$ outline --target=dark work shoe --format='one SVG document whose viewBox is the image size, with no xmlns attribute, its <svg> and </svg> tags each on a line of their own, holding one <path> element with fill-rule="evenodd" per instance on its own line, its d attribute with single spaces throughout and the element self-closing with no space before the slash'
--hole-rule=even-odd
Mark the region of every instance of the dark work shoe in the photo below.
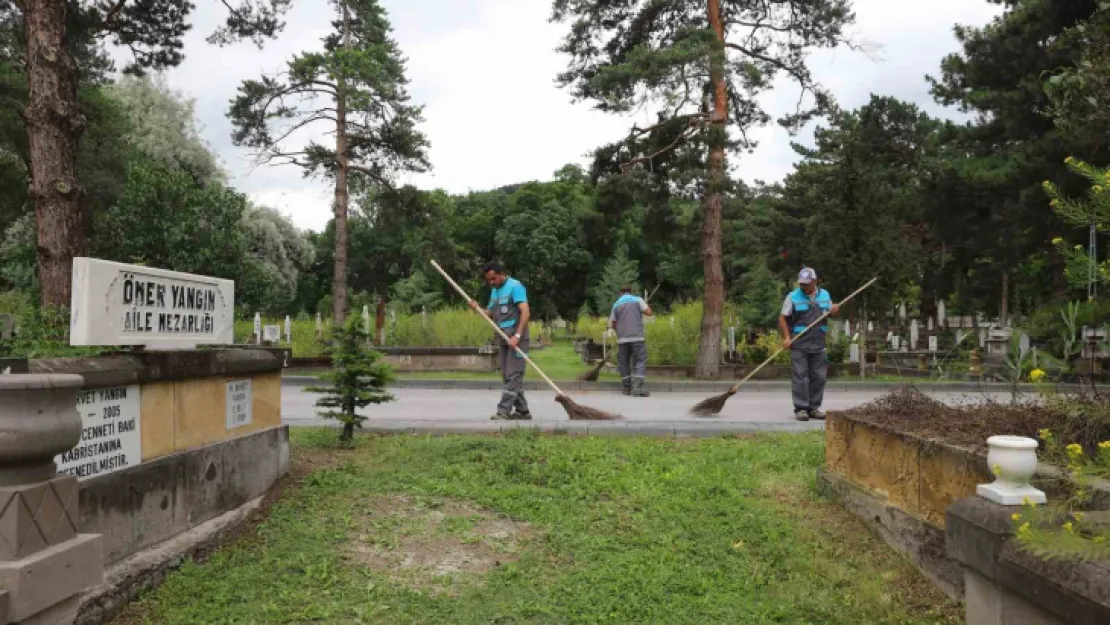
<svg viewBox="0 0 1110 625">
<path fill-rule="evenodd" d="M 810 419 L 819 420 L 826 420 L 826 413 L 819 409 L 815 409 L 809 412 Z"/>
<path fill-rule="evenodd" d="M 623 387 L 622 390 L 622 394 L 626 396 L 632 395 L 632 391 L 631 387 Z"/>
<path fill-rule="evenodd" d="M 532 418 L 530 411 L 521 412 L 517 411 L 507 418 L 514 420 L 531 420 Z"/>
<path fill-rule="evenodd" d="M 507 414 L 498 412 L 493 417 L 492 415 L 491 420 L 509 420 L 513 417 Z"/>
<path fill-rule="evenodd" d="M 796 420 L 804 422 L 809 420 L 810 416 L 808 412 L 804 410 L 796 410 L 794 414 Z"/>
</svg>

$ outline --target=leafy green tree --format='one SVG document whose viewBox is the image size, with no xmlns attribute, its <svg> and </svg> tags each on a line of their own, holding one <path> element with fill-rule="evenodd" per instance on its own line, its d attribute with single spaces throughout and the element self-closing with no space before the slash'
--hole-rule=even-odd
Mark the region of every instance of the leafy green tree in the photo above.
<svg viewBox="0 0 1110 625">
<path fill-rule="evenodd" d="M 940 77 L 931 79 L 933 96 L 942 103 L 976 113 L 976 121 L 956 133 L 951 168 L 940 180 L 958 188 L 937 190 L 934 196 L 965 199 L 949 205 L 937 223 L 965 223 L 975 229 L 965 229 L 953 243 L 948 269 L 963 298 L 985 311 L 995 310 L 1007 317 L 1014 290 L 1051 291 L 1060 295 L 1065 287 L 1064 260 L 1050 242 L 1053 238 L 1070 236 L 1066 224 L 1044 207 L 1046 200 L 1040 184 L 1049 179 L 1072 193 L 1081 182 L 1065 170 L 1062 160 L 1070 154 L 1084 159 L 1092 156 L 1084 141 L 1071 146 L 1058 134 L 1050 114 L 1054 103 L 1041 86 L 1046 78 L 1076 65 L 1083 53 L 1081 42 L 1067 39 L 1068 30 L 1092 16 L 1100 0 L 1005 1 L 1005 11 L 984 28 L 955 27 L 963 50 L 942 60 Z M 1022 272 L 1023 265 L 1049 254 L 1047 271 Z M 1020 284 L 1013 278 L 1023 273 L 1030 279 Z M 965 222 L 973 214 L 975 224 Z"/>
<path fill-rule="evenodd" d="M 596 313 L 603 315 L 607 312 L 620 293 L 619 289 L 623 286 L 630 286 L 633 293 L 640 293 L 639 270 L 639 263 L 628 257 L 628 247 L 620 244 L 606 263 L 599 280 L 590 291 Z"/>
<path fill-rule="evenodd" d="M 22 54 L 15 57 L 29 84 L 23 116 L 26 121 L 28 144 L 29 197 L 37 216 L 37 263 L 41 289 L 41 302 L 44 307 L 65 307 L 70 301 L 72 257 L 85 254 L 87 221 L 83 213 L 86 190 L 78 172 L 79 142 L 88 124 L 78 99 L 80 67 L 73 47 L 77 45 L 93 46 L 98 38 L 107 38 L 117 45 L 130 49 L 135 60 L 126 69 L 132 73 L 175 66 L 183 60 L 182 43 L 193 4 L 187 0 L 5 0 L 0 3 L 0 23 L 14 23 Z M 227 22 L 209 39 L 222 44 L 248 35 L 259 41 L 276 33 L 281 27 L 280 16 L 291 0 L 229 0 L 223 3 L 230 10 Z"/>
<path fill-rule="evenodd" d="M 1054 46 L 1079 49 L 1079 59 L 1074 65 L 1065 67 L 1046 81 L 1045 89 L 1053 105 L 1053 117 L 1060 134 L 1070 141 L 1085 144 L 1090 151 L 1105 155 L 1110 148 L 1110 5 L 1102 1 L 1090 19 L 1067 29 Z"/>
<path fill-rule="evenodd" d="M 380 360 L 380 354 L 369 348 L 370 338 L 357 315 L 352 315 L 344 323 L 333 328 L 327 352 L 332 362 L 332 368 L 322 377 L 329 385 L 310 387 L 306 390 L 326 395 L 316 401 L 316 406 L 325 410 L 319 413 L 322 417 L 339 421 L 342 425 L 340 440 L 346 442 L 352 441 L 355 427 L 361 428 L 366 418 L 356 412 L 370 405 L 390 402 L 396 398 L 386 390 L 386 385 L 393 377 L 391 368 Z"/>
<path fill-rule="evenodd" d="M 97 257 L 173 270 L 234 279 L 247 254 L 241 223 L 248 204 L 244 196 L 217 183 L 202 186 L 189 174 L 154 162 L 134 164 L 128 172 L 126 188 L 117 202 L 97 216 L 93 227 L 92 250 Z"/>
<path fill-rule="evenodd" d="M 742 326 L 746 328 L 773 328 L 781 311 L 782 300 L 785 296 L 784 282 L 774 275 L 762 259 L 752 260 L 740 282 L 743 294 L 740 300 L 739 316 Z"/>
<path fill-rule="evenodd" d="M 226 177 L 214 154 L 199 136 L 194 101 L 183 93 L 172 90 L 162 75 L 137 77 L 124 76 L 106 88 L 108 95 L 121 106 L 131 126 L 126 138 L 128 147 L 146 158 L 155 159 L 168 167 L 188 172 L 201 182 L 226 182 Z"/>
<path fill-rule="evenodd" d="M 294 314 L 300 310 L 297 299 L 301 280 L 311 280 L 310 274 L 314 259 L 314 251 L 307 237 L 285 216 L 270 208 L 250 206 L 244 211 L 241 221 L 241 228 L 244 238 L 245 253 L 240 271 L 236 277 L 237 303 L 247 310 L 261 311 L 273 314 Z"/>
<path fill-rule="evenodd" d="M 415 313 L 424 311 L 432 312 L 443 306 L 444 298 L 438 287 L 432 284 L 427 275 L 422 270 L 417 270 L 408 277 L 400 280 L 393 285 L 390 290 L 390 300 L 393 308 L 399 312 L 408 313 Z"/>
<path fill-rule="evenodd" d="M 663 102 L 659 123 L 644 129 L 633 127 L 625 168 L 640 164 L 650 168 L 656 157 L 691 143 L 704 148 L 705 158 L 701 248 L 704 272 L 704 309 L 696 368 L 697 377 L 716 377 L 719 369 L 724 289 L 721 242 L 722 203 L 729 186 L 726 163 L 727 150 L 752 148 L 747 131 L 771 120 L 756 96 L 772 86 L 777 75 L 785 74 L 814 96 L 814 107 L 799 110 L 779 121 L 791 129 L 810 119 L 830 101 L 812 79 L 805 61 L 811 48 L 836 46 L 844 41 L 843 28 L 854 19 L 847 0 L 788 0 L 781 2 L 749 2 L 738 0 L 553 0 L 553 20 L 571 24 L 560 50 L 571 57 L 568 70 L 559 76 L 559 83 L 572 89 L 575 99 L 595 101 L 598 109 L 622 114 L 645 104 Z M 643 136 L 656 140 L 650 152 L 640 150 Z"/>
<path fill-rule="evenodd" d="M 404 63 L 399 47 L 390 36 L 391 26 L 378 0 L 332 0 L 340 16 L 333 24 L 334 31 L 324 38 L 324 52 L 305 52 L 291 59 L 283 76 L 244 81 L 228 112 L 234 127 L 233 143 L 255 149 L 260 160 L 272 164 L 290 164 L 301 168 L 306 176 L 317 175 L 335 181 L 334 219 L 335 244 L 332 286 L 333 318 L 338 325 L 347 316 L 349 178 L 359 178 L 366 184 L 390 187 L 393 174 L 402 171 L 426 171 L 429 167 L 426 156 L 427 140 L 415 127 L 421 120 L 421 107 L 410 105 Z M 335 145 L 330 147 L 311 141 L 303 145 L 294 145 L 295 132 L 307 129 L 319 129 L 335 136 Z"/>
</svg>

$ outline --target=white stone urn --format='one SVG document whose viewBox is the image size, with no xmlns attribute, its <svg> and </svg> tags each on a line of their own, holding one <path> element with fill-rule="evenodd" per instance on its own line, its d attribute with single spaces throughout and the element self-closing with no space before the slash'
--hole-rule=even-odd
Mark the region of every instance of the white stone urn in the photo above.
<svg viewBox="0 0 1110 625">
<path fill-rule="evenodd" d="M 1035 439 L 1019 436 L 1002 435 L 989 437 L 987 441 L 989 448 L 987 459 L 989 469 L 996 478 L 995 483 L 978 485 L 977 494 L 987 499 L 1003 505 L 1021 505 L 1027 502 L 1042 504 L 1046 502 L 1045 494 L 1031 485 L 1030 481 L 1036 472 L 1038 461 L 1036 453 L 1039 444 Z"/>
</svg>

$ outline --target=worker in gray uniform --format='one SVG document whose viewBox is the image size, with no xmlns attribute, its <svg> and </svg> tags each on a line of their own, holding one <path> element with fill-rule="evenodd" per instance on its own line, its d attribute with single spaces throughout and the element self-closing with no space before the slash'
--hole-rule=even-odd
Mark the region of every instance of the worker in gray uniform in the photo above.
<svg viewBox="0 0 1110 625">
<path fill-rule="evenodd" d="M 643 316 L 652 316 L 653 312 L 644 299 L 633 295 L 629 286 L 622 286 L 620 296 L 611 309 L 610 322 L 618 337 L 618 367 L 622 380 L 623 394 L 638 397 L 647 397 L 651 394 L 644 389 L 646 373 L 647 354 Z"/>
<path fill-rule="evenodd" d="M 811 268 L 805 267 L 799 272 L 798 287 L 787 295 L 782 307 L 779 323 L 785 346 L 791 350 L 792 395 L 795 417 L 798 421 L 807 421 L 811 418 L 821 420 L 826 417 L 821 408 L 827 373 L 826 335 L 827 323 L 823 322 L 803 335 L 797 336 L 825 314 L 836 315 L 839 309 L 827 291 L 818 287 L 816 272 Z"/>
</svg>

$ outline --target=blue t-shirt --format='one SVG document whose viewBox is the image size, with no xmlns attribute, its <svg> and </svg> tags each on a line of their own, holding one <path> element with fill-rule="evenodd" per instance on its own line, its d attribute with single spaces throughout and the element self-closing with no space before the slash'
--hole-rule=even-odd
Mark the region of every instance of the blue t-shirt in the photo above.
<svg viewBox="0 0 1110 625">
<path fill-rule="evenodd" d="M 521 316 L 519 304 L 527 302 L 527 294 L 524 285 L 514 278 L 508 278 L 502 286 L 492 288 L 489 303 L 487 307 L 492 313 L 493 319 L 503 331 L 510 335 L 516 332 L 520 333 L 523 339 L 528 339 L 528 328 L 517 328 Z"/>
</svg>

